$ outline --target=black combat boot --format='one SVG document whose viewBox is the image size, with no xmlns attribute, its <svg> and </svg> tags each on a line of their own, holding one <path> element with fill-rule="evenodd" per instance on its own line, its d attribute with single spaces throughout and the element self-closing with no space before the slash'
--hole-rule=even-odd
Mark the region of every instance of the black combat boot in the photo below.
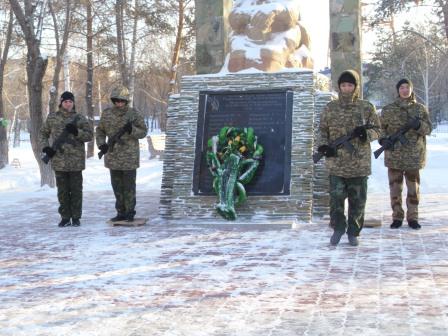
<svg viewBox="0 0 448 336">
<path fill-rule="evenodd" d="M 393 220 L 392 225 L 391 223 L 390 228 L 395 229 L 397 229 L 401 227 L 403 222 L 402 220 Z"/>
<path fill-rule="evenodd" d="M 330 244 L 334 246 L 338 245 L 339 242 L 341 238 L 344 234 L 344 232 L 342 231 L 337 231 L 335 230 L 330 240 Z"/>
<path fill-rule="evenodd" d="M 72 221 L 72 226 L 79 226 L 81 225 L 80 220 L 79 218 L 73 218 Z"/>
<path fill-rule="evenodd" d="M 126 215 L 125 215 L 121 213 L 117 213 L 117 215 L 109 220 L 112 222 L 115 222 L 122 221 L 127 219 Z"/>
<path fill-rule="evenodd" d="M 63 227 L 70 226 L 70 218 L 66 219 L 68 218 L 62 218 L 58 225 L 59 227 Z"/>
<path fill-rule="evenodd" d="M 351 246 L 357 246 L 359 245 L 359 241 L 358 237 L 350 234 L 348 234 L 348 241 Z"/>
<path fill-rule="evenodd" d="M 417 220 L 412 220 L 408 221 L 409 228 L 410 227 L 415 230 L 417 230 L 421 228 L 421 226 L 418 222 Z"/>
<path fill-rule="evenodd" d="M 131 212 L 129 212 L 126 216 L 126 221 L 128 222 L 132 222 L 134 221 L 135 211 Z"/>
</svg>

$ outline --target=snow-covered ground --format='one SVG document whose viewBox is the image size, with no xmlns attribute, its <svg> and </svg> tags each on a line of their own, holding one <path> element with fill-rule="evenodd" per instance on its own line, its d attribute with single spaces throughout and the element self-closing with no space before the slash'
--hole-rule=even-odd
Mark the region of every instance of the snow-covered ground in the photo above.
<svg viewBox="0 0 448 336">
<path fill-rule="evenodd" d="M 32 197 L 56 196 L 56 190 L 48 187 L 40 187 L 40 177 L 37 163 L 31 149 L 31 146 L 26 134 L 22 134 L 22 139 L 21 146 L 16 148 L 11 148 L 9 154 L 11 163 L 15 159 L 19 160 L 21 167 L 17 168 L 10 165 L 0 171 L 0 191 L 1 199 L 0 204 L 22 201 Z M 160 190 L 162 170 L 162 161 L 155 159 L 150 160 L 146 139 L 140 140 L 141 156 L 141 166 L 137 172 L 137 186 L 138 190 L 146 191 L 151 190 Z M 104 167 L 104 161 L 98 159 L 96 151 L 95 156 L 87 160 L 86 165 L 86 169 L 83 173 L 83 192 L 102 191 L 112 191 L 110 180 L 109 170 Z"/>
<path fill-rule="evenodd" d="M 21 168 L 8 167 L 0 171 L 0 335 L 23 336 L 35 335 L 126 336 L 163 335 L 167 336 L 290 335 L 446 335 L 448 328 L 448 238 L 448 178 L 443 172 L 448 161 L 448 134 L 440 133 L 428 138 L 428 164 L 422 175 L 421 231 L 413 231 L 405 226 L 399 230 L 389 230 L 390 215 L 386 171 L 380 159 L 373 162 L 373 174 L 369 180 L 368 217 L 381 216 L 385 224 L 380 228 L 363 230 L 359 248 L 349 247 L 345 238 L 337 248 L 330 247 L 328 241 L 331 233 L 326 222 L 317 220 L 296 230 L 225 228 L 150 224 L 139 228 L 110 227 L 103 222 L 113 214 L 113 200 L 108 171 L 96 157 L 88 160 L 84 178 L 84 213 L 81 227 L 58 228 L 56 190 L 41 188 L 37 167 L 28 143 L 10 151 L 11 159 L 18 158 Z M 150 218 L 157 216 L 158 193 L 161 181 L 162 161 L 148 159 L 146 144 L 142 141 L 142 157 L 137 182 L 137 213 Z"/>
</svg>

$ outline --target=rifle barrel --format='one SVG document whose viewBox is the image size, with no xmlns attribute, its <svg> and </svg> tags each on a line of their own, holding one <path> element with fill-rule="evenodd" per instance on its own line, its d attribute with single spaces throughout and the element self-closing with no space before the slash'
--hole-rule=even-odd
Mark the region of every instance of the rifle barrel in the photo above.
<svg viewBox="0 0 448 336">
<path fill-rule="evenodd" d="M 379 150 L 374 151 L 374 156 L 376 160 L 381 154 L 382 154 L 385 149 L 383 146 L 378 149 Z"/>
<path fill-rule="evenodd" d="M 50 160 L 50 157 L 46 154 L 44 154 L 41 158 L 42 161 L 46 164 L 48 164 Z"/>
<path fill-rule="evenodd" d="M 324 155 L 318 152 L 317 152 L 313 154 L 312 159 L 313 157 L 313 162 L 316 163 L 320 161 L 320 160 L 323 156 Z"/>
</svg>

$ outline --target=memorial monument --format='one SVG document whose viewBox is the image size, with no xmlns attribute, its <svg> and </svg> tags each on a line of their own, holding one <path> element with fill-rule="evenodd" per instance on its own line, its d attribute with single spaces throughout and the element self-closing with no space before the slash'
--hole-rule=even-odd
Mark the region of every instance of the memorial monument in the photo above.
<svg viewBox="0 0 448 336">
<path fill-rule="evenodd" d="M 310 53 L 310 37 L 306 28 L 300 21 L 299 1 L 287 1 L 281 2 L 274 0 L 253 1 L 249 0 L 235 1 L 234 6 L 229 16 L 229 22 L 232 32 L 230 36 L 228 60 L 224 66 L 225 70 L 236 72 L 246 69 L 253 68 L 268 72 L 278 71 L 287 68 L 314 68 Z"/>
<path fill-rule="evenodd" d="M 190 220 L 195 223 L 226 223 L 215 210 L 216 197 L 212 184 L 213 178 L 207 167 L 207 141 L 223 127 L 253 128 L 264 148 L 263 158 L 253 180 L 246 187 L 248 199 L 238 210 L 238 222 L 243 223 L 275 223 L 310 222 L 313 216 L 328 213 L 327 175 L 322 162 L 317 165 L 313 164 L 312 158 L 320 112 L 332 98 L 331 92 L 318 92 L 309 51 L 311 44 L 306 28 L 300 22 L 299 5 L 301 1 L 235 0 L 233 9 L 229 7 L 230 2 L 225 0 L 217 1 L 196 0 L 196 12 L 203 16 L 197 17 L 198 51 L 197 63 L 198 75 L 183 77 L 179 95 L 170 97 L 167 124 L 165 155 L 160 206 L 160 215 L 163 219 L 185 223 Z M 222 37 L 228 31 L 228 41 Z M 221 73 L 217 66 L 221 59 Z"/>
</svg>

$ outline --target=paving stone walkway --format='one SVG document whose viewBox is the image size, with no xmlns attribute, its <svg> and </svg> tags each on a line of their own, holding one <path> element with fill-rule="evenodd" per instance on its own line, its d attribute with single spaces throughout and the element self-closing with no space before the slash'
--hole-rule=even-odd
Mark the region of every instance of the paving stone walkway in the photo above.
<svg viewBox="0 0 448 336">
<path fill-rule="evenodd" d="M 323 220 L 291 230 L 208 227 L 151 224 L 138 228 L 110 227 L 104 221 L 113 214 L 113 202 L 111 193 L 85 193 L 84 214 L 81 228 L 57 228 L 56 199 L 41 198 L 29 200 L 26 204 L 0 205 L 0 335 L 8 335 L 157 336 L 292 335 L 448 335 L 448 235 L 447 210 L 448 195 L 424 195 L 421 216 L 422 230 L 414 231 L 405 226 L 399 230 L 389 229 L 387 195 L 369 195 L 368 216 L 383 217 L 385 223 L 381 228 L 363 229 L 360 247 L 349 247 L 345 237 L 337 248 L 329 246 L 330 229 Z M 150 217 L 156 212 L 158 194 L 147 192 L 138 194 L 138 215 Z"/>
</svg>

